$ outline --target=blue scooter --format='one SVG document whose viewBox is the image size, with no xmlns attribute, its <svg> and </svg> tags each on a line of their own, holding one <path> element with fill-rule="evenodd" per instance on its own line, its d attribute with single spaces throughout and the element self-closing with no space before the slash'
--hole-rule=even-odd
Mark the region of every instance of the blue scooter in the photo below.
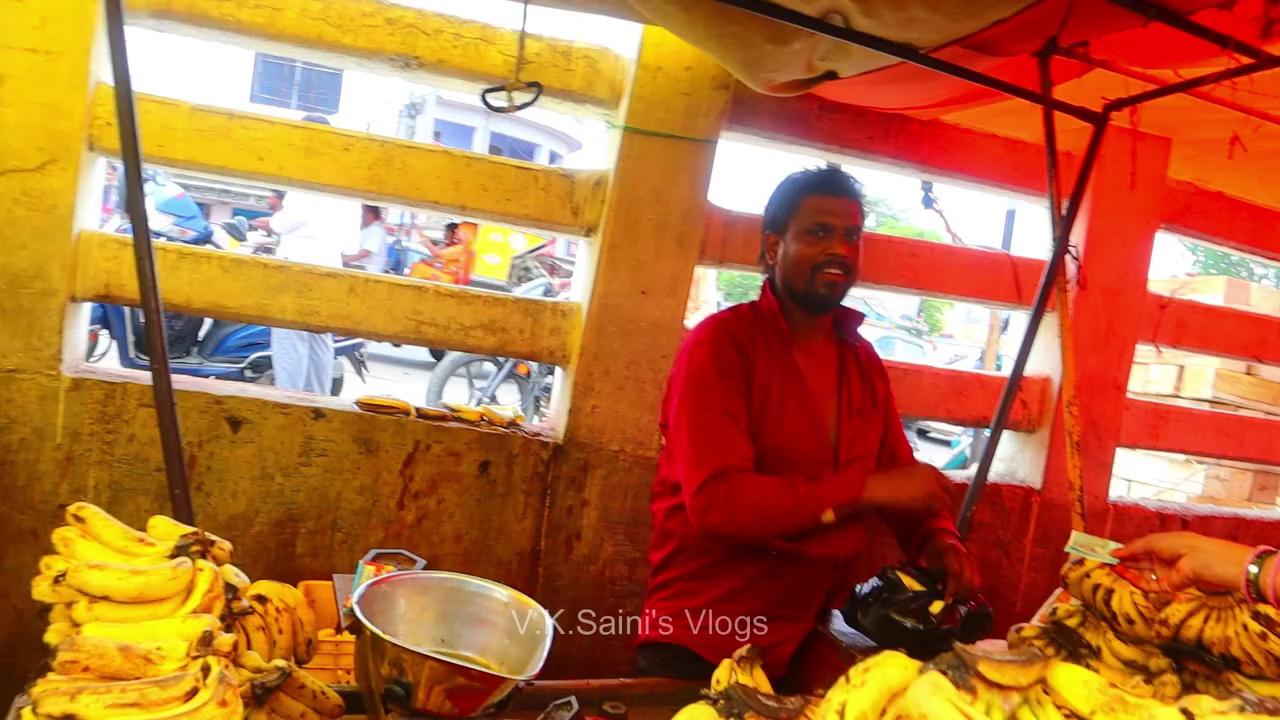
<svg viewBox="0 0 1280 720">
<path fill-rule="evenodd" d="M 172 373 L 178 374 L 272 385 L 274 378 L 270 340 L 270 328 L 266 326 L 188 316 L 178 313 L 165 313 L 166 333 Z M 244 223 L 228 222 L 216 228 L 208 223 L 199 207 L 182 188 L 160 173 L 148 172 L 146 185 L 148 217 L 153 235 L 164 240 L 229 249 L 233 241 L 246 242 Z M 98 362 L 110 351 L 110 340 L 115 340 L 121 368 L 149 370 L 142 313 L 138 309 L 96 303 L 91 310 L 87 361 Z M 346 359 L 363 382 L 368 367 L 364 340 L 352 337 L 336 337 L 334 343 L 335 356 L 330 395 L 340 395 L 344 378 L 342 359 Z M 128 234 L 131 229 L 124 223 L 115 231 Z M 104 330 L 111 336 L 104 347 L 102 334 Z"/>
</svg>

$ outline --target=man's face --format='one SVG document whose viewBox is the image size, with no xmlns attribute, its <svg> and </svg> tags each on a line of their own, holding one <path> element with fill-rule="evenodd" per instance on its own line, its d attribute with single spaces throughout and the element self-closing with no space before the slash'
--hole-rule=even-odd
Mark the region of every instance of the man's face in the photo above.
<svg viewBox="0 0 1280 720">
<path fill-rule="evenodd" d="M 274 193 L 268 196 L 266 202 L 269 209 L 273 212 L 279 212 L 282 207 L 282 198 Z"/>
<path fill-rule="evenodd" d="M 785 297 L 806 313 L 822 316 L 835 310 L 856 281 L 860 256 L 860 242 L 864 221 L 861 207 L 855 200 L 837 197 L 811 196 L 801 202 L 783 235 L 766 233 L 766 261 L 773 266 L 776 286 Z"/>
</svg>

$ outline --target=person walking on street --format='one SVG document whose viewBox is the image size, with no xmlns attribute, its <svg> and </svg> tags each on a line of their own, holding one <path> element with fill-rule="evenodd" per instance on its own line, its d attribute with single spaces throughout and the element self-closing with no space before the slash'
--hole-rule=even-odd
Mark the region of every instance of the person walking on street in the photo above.
<svg viewBox="0 0 1280 720">
<path fill-rule="evenodd" d="M 273 215 L 255 220 L 255 226 L 280 236 L 276 258 L 332 268 L 341 268 L 344 250 L 360 235 L 353 202 L 301 191 L 276 191 L 267 199 Z M 331 393 L 334 356 L 333 334 L 271 327 L 271 343 L 275 387 L 325 395 Z M 328 125 L 329 121 L 324 116 L 309 114 L 302 120 Z"/>
<path fill-rule="evenodd" d="M 375 205 L 363 204 L 361 210 L 360 248 L 354 253 L 342 255 L 344 264 L 358 267 L 368 272 L 379 273 L 385 272 L 387 267 L 387 234 L 382 221 L 382 208 Z"/>
</svg>

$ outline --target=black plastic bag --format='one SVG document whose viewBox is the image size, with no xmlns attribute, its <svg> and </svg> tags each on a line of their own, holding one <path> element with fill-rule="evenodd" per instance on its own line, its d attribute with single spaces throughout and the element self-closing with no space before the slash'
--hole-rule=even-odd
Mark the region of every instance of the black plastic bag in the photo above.
<svg viewBox="0 0 1280 720">
<path fill-rule="evenodd" d="M 928 570 L 900 565 L 886 568 L 854 589 L 849 602 L 841 611 L 846 623 L 882 648 L 901 650 L 918 659 L 928 659 L 950 649 L 953 642 L 971 643 L 988 636 L 994 626 L 991 606 L 980 596 L 976 595 L 966 601 L 943 602 L 945 584 Z"/>
</svg>

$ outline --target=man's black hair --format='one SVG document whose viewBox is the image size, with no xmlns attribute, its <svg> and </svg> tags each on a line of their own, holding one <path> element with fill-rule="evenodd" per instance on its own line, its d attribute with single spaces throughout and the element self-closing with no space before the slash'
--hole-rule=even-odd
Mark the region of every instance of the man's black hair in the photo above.
<svg viewBox="0 0 1280 720">
<path fill-rule="evenodd" d="M 281 200 L 285 198 L 287 193 L 285 190 L 277 189 L 273 189 L 269 191 L 271 194 Z"/>
<path fill-rule="evenodd" d="M 362 204 L 362 211 L 369 213 L 381 218 L 383 210 L 381 206 L 370 204 Z"/>
<path fill-rule="evenodd" d="M 449 222 L 444 227 L 445 232 L 452 232 L 457 230 L 460 224 L 456 222 Z"/>
<path fill-rule="evenodd" d="M 783 235 L 796 211 L 805 199 L 812 196 L 846 198 L 856 201 L 866 214 L 862 184 L 835 164 L 830 164 L 821 168 L 812 168 L 796 172 L 786 177 L 775 189 L 767 203 L 763 214 L 761 247 L 759 261 L 762 266 L 766 266 L 765 245 L 762 234 L 771 233 Z"/>
<path fill-rule="evenodd" d="M 323 115 L 314 113 L 310 113 L 303 116 L 301 120 L 305 122 L 309 122 L 327 125 L 332 125 L 329 119 Z"/>
</svg>

